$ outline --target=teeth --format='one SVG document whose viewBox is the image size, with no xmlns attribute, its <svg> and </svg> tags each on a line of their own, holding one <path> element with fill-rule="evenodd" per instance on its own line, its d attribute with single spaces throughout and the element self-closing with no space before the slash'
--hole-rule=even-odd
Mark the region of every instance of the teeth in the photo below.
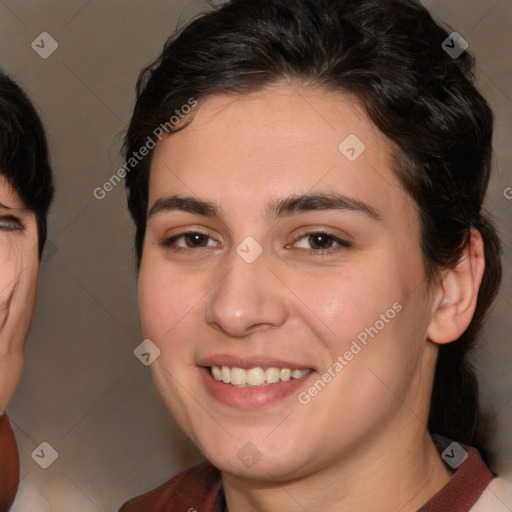
<svg viewBox="0 0 512 512">
<path fill-rule="evenodd" d="M 247 384 L 254 386 L 259 386 L 265 383 L 266 379 L 266 375 L 262 368 L 257 367 L 251 369 L 247 371 Z"/>
<path fill-rule="evenodd" d="M 212 375 L 217 381 L 221 381 L 227 384 L 231 384 L 235 386 L 259 386 L 276 383 L 280 381 L 287 381 L 300 378 L 308 374 L 311 370 L 302 370 L 286 368 L 268 367 L 266 370 L 260 367 L 252 368 L 248 370 L 236 367 L 216 366 L 212 366 L 210 370 Z"/>
<path fill-rule="evenodd" d="M 222 372 L 220 368 L 216 366 L 212 366 L 214 367 L 211 367 L 211 372 L 214 378 L 219 381 L 222 380 Z"/>
<path fill-rule="evenodd" d="M 278 368 L 273 367 L 269 367 L 266 371 L 266 382 L 269 383 L 274 383 L 279 382 L 280 378 L 280 372 Z"/>
<path fill-rule="evenodd" d="M 222 366 L 221 373 L 221 378 L 223 382 L 227 384 L 231 382 L 231 371 L 229 367 Z"/>
<path fill-rule="evenodd" d="M 242 385 L 246 384 L 248 380 L 248 376 L 246 371 L 242 369 L 238 368 L 232 368 L 231 371 L 231 384 L 236 385 Z"/>
<path fill-rule="evenodd" d="M 285 368 L 284 368 L 280 370 L 280 380 L 284 381 L 288 381 L 291 379 L 291 375 L 292 373 L 291 369 Z"/>
</svg>

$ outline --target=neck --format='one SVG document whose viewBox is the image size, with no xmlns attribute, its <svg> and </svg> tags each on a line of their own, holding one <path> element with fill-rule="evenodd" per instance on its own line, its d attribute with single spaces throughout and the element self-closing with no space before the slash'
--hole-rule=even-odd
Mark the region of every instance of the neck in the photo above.
<svg viewBox="0 0 512 512">
<path fill-rule="evenodd" d="M 271 479 L 256 482 L 223 473 L 223 482 L 228 511 L 267 512 L 278 510 L 285 512 L 302 512 L 306 510 L 320 510 L 327 512 L 361 510 L 368 512 L 381 512 L 392 511 L 411 512 L 416 511 L 444 486 L 452 476 L 442 461 L 430 437 L 424 428 L 413 432 L 413 439 L 402 430 L 399 434 L 382 433 L 379 437 L 385 442 L 373 442 L 328 466 L 309 475 L 293 480 L 281 480 Z"/>
</svg>

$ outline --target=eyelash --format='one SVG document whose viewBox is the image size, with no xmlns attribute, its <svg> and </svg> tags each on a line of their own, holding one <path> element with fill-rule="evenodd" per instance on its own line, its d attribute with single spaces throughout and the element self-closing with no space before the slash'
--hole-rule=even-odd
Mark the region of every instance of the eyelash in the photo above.
<svg viewBox="0 0 512 512">
<path fill-rule="evenodd" d="M 20 220 L 16 217 L 11 215 L 6 215 L 8 216 L 0 216 L 0 230 L 7 231 L 19 231 L 23 230 L 23 226 Z M 11 225 L 11 226 L 5 226 L 6 223 L 10 223 Z M 14 226 L 13 227 L 12 224 L 14 224 Z"/>
<path fill-rule="evenodd" d="M 173 245 L 176 241 L 185 237 L 188 235 L 194 235 L 198 234 L 211 239 L 207 234 L 200 231 L 189 231 L 168 238 L 159 244 L 166 249 L 172 250 L 173 252 L 190 251 L 204 250 L 204 247 L 189 248 L 177 247 Z"/>
<path fill-rule="evenodd" d="M 296 243 L 304 239 L 317 235 L 323 235 L 328 237 L 333 242 L 339 245 L 335 247 L 326 249 L 301 249 L 308 254 L 316 256 L 327 256 L 343 248 L 347 249 L 351 247 L 351 243 L 346 240 L 340 238 L 330 232 L 319 230 L 321 231 L 314 231 L 303 234 L 292 243 L 286 245 L 287 248 Z M 172 246 L 176 241 L 190 235 L 198 234 L 211 239 L 207 234 L 200 231 L 189 231 L 168 238 L 159 244 L 164 248 L 174 252 L 189 251 L 202 251 L 208 248 L 206 247 L 190 247 L 188 248 Z"/>
<path fill-rule="evenodd" d="M 326 236 L 329 240 L 337 244 L 337 246 L 326 249 L 302 249 L 308 254 L 321 257 L 330 255 L 343 249 L 347 249 L 351 247 L 351 243 L 327 231 L 320 230 L 318 231 L 314 231 L 303 234 L 298 239 L 293 242 L 295 244 L 300 241 L 317 235 L 322 235 Z"/>
</svg>

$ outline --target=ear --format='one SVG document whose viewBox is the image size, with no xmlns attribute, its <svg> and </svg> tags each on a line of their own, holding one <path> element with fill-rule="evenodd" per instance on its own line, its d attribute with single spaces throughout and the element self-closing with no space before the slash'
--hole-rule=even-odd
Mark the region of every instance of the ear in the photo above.
<svg viewBox="0 0 512 512">
<path fill-rule="evenodd" d="M 484 247 L 482 237 L 479 231 L 472 229 L 468 243 L 459 262 L 454 269 L 447 269 L 442 272 L 439 287 L 432 305 L 432 319 L 427 332 L 428 339 L 439 344 L 449 343 L 459 338 L 469 325 L 473 316 L 476 306 L 478 294 L 485 267 Z"/>
</svg>

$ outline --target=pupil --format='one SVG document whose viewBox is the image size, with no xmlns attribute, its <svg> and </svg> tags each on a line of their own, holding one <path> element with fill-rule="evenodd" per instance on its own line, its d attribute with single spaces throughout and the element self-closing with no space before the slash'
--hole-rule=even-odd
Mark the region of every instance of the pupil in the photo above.
<svg viewBox="0 0 512 512">
<path fill-rule="evenodd" d="M 331 242 L 329 235 L 327 235 L 319 233 L 320 234 L 311 235 L 310 240 L 311 245 L 315 248 L 326 248 L 330 246 L 330 240 Z"/>
</svg>

